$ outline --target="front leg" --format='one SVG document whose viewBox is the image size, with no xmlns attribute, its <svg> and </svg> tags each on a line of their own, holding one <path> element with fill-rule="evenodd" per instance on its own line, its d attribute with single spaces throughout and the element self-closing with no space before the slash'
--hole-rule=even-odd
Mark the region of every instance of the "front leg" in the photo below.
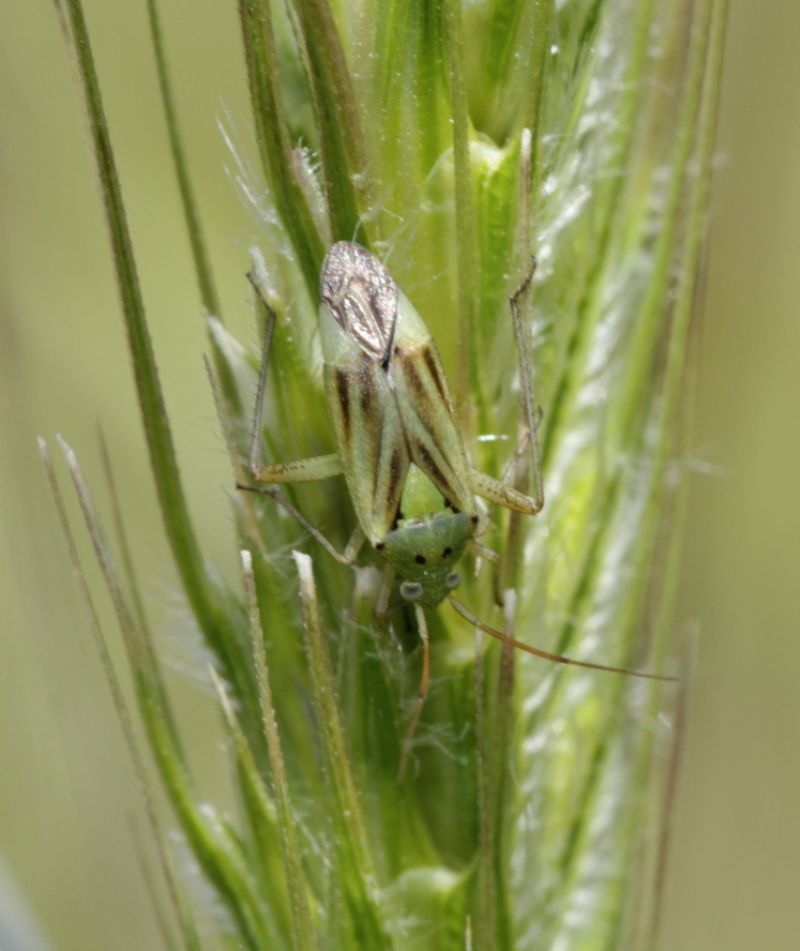
<svg viewBox="0 0 800 951">
<path fill-rule="evenodd" d="M 534 516 L 540 512 L 543 506 L 543 498 L 531 497 L 519 491 L 507 482 L 499 480 L 476 469 L 470 468 L 470 485 L 474 493 L 489 502 L 523 514 Z"/>
<path fill-rule="evenodd" d="M 509 299 L 519 360 L 523 416 L 525 429 L 504 471 L 502 481 L 474 468 L 470 468 L 470 484 L 474 493 L 489 502 L 526 515 L 536 516 L 544 506 L 544 495 L 538 429 L 541 419 L 541 412 L 535 409 L 532 389 L 530 365 L 527 354 L 520 312 L 520 301 L 531 285 L 537 261 L 533 257 L 530 269 L 521 283 Z M 519 490 L 512 484 L 520 462 L 524 456 L 528 456 L 528 467 L 533 479 L 534 492 L 531 496 Z"/>
<path fill-rule="evenodd" d="M 541 414 L 536 412 L 533 394 L 532 379 L 521 315 L 521 299 L 531 287 L 536 267 L 536 257 L 531 259 L 530 269 L 519 286 L 510 297 L 509 302 L 518 354 L 525 432 L 518 448 L 511 459 L 513 463 L 527 442 L 530 470 L 533 480 L 533 498 L 524 497 L 533 503 L 532 508 L 518 508 L 512 504 L 506 507 L 535 516 L 544 506 L 544 491 L 538 430 Z"/>
<path fill-rule="evenodd" d="M 260 460 L 261 432 L 268 366 L 273 334 L 276 321 L 276 313 L 259 281 L 257 270 L 247 274 L 266 318 L 266 327 L 257 387 L 251 435 L 249 468 L 252 477 L 260 486 L 237 483 L 237 489 L 253 492 L 270 497 L 290 515 L 338 562 L 349 565 L 353 563 L 365 539 L 360 527 L 356 527 L 344 552 L 340 552 L 327 537 L 306 519 L 298 509 L 273 486 L 280 484 L 291 484 L 313 482 L 342 475 L 343 471 L 339 455 L 335 453 L 281 463 L 263 464 Z"/>
<path fill-rule="evenodd" d="M 237 482 L 237 490 L 252 492 L 270 497 L 304 528 L 335 560 L 341 564 L 350 565 L 354 563 L 365 540 L 365 536 L 360 526 L 356 526 L 348 542 L 344 552 L 340 552 L 328 538 L 307 519 L 302 514 L 278 489 L 270 485 L 256 486 Z M 307 462 L 312 460 L 302 460 L 299 462 Z"/>
<path fill-rule="evenodd" d="M 342 475 L 343 471 L 339 455 L 332 453 L 288 462 L 263 465 L 255 461 L 251 462 L 251 473 L 253 480 L 260 483 L 275 484 L 292 484 L 318 481 Z"/>
</svg>

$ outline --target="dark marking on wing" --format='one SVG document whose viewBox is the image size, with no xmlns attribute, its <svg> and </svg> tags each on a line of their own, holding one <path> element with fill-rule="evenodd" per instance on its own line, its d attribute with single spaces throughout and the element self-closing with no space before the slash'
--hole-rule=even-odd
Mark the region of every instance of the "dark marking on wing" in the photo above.
<svg viewBox="0 0 800 951">
<path fill-rule="evenodd" d="M 391 449 L 391 456 L 388 462 L 388 469 L 384 469 L 385 450 L 389 448 L 382 437 L 375 462 L 373 484 L 373 499 L 379 510 L 383 510 L 390 514 L 391 521 L 393 525 L 402 517 L 400 510 L 400 496 L 402 487 L 401 482 L 405 475 L 406 468 L 403 467 L 403 455 L 402 448 L 395 443 Z"/>
<path fill-rule="evenodd" d="M 427 367 L 431 377 L 442 400 L 449 406 L 450 399 L 440 372 L 437 360 L 432 350 L 429 346 L 424 346 L 421 351 L 421 355 Z"/>
<path fill-rule="evenodd" d="M 372 499 L 374 504 L 378 501 L 382 470 L 382 463 L 385 446 L 382 429 L 379 420 L 370 421 L 378 424 L 375 430 L 377 438 L 377 450 L 373 460 L 372 485 Z"/>
<path fill-rule="evenodd" d="M 417 368 L 413 360 L 407 358 L 398 361 L 409 387 L 421 403 L 425 396 L 425 388 L 424 383 L 418 372 Z"/>
<path fill-rule="evenodd" d="M 393 451 L 390 463 L 388 487 L 387 490 L 387 500 L 390 502 L 397 497 L 401 476 L 402 478 L 401 466 L 402 458 L 399 448 L 395 447 Z"/>
<path fill-rule="evenodd" d="M 348 378 L 346 372 L 337 368 L 335 379 L 337 396 L 339 401 L 346 438 L 349 443 L 351 432 L 351 427 L 350 404 L 348 389 Z"/>
</svg>

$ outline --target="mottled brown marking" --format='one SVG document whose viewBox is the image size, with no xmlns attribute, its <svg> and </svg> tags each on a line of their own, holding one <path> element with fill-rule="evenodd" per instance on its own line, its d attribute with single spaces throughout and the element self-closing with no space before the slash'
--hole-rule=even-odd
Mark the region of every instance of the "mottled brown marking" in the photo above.
<svg viewBox="0 0 800 951">
<path fill-rule="evenodd" d="M 336 369 L 336 389 L 340 407 L 346 439 L 349 443 L 350 437 L 351 426 L 350 405 L 348 386 L 348 378 L 346 372 L 341 369 Z"/>
<path fill-rule="evenodd" d="M 387 493 L 387 501 L 390 505 L 397 497 L 401 475 L 401 464 L 402 458 L 399 448 L 395 447 L 390 461 L 389 478 Z"/>
<path fill-rule="evenodd" d="M 424 384 L 418 372 L 413 359 L 404 358 L 401 362 L 402 369 L 408 385 L 420 402 L 426 396 Z"/>
<path fill-rule="evenodd" d="M 436 358 L 431 348 L 427 346 L 422 349 L 421 354 L 435 385 L 438 392 L 443 401 L 449 406 L 449 398 L 444 381 L 440 373 Z"/>
<path fill-rule="evenodd" d="M 328 311 L 349 337 L 354 340 L 372 362 L 383 363 L 389 355 L 397 313 L 397 285 L 384 265 L 365 249 L 351 242 L 338 242 L 329 251 L 322 265 L 320 286 L 321 298 Z"/>
</svg>

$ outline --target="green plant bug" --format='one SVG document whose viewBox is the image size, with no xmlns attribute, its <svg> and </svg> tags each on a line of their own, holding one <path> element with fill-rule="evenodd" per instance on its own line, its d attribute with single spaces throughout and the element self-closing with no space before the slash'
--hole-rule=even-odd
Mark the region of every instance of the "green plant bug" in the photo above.
<svg viewBox="0 0 800 951">
<path fill-rule="evenodd" d="M 677 678 L 567 658 L 530 646 L 484 623 L 452 594 L 461 582 L 457 566 L 466 549 L 483 550 L 476 542 L 483 526 L 476 498 L 534 517 L 544 504 L 529 374 L 523 351 L 519 346 L 528 446 L 535 490 L 533 497 L 470 466 L 449 389 L 432 337 L 418 313 L 382 263 L 358 243 L 338 242 L 330 248 L 321 267 L 319 316 L 326 398 L 336 438 L 337 453 L 282 463 L 262 464 L 258 461 L 264 388 L 275 315 L 254 278 L 250 276 L 269 314 L 257 398 L 249 469 L 256 485 L 238 484 L 238 488 L 271 496 L 292 514 L 329 553 L 342 563 L 353 563 L 365 540 L 388 565 L 378 613 L 383 613 L 393 581 L 398 580 L 401 599 L 413 605 L 423 649 L 422 671 L 417 698 L 407 730 L 400 767 L 401 778 L 429 685 L 430 651 L 425 612 L 447 600 L 466 621 L 504 643 L 552 662 L 658 680 Z M 359 525 L 342 553 L 272 486 L 313 481 L 342 475 L 345 480 Z M 533 268 L 510 301 L 519 343 L 519 298 L 531 282 Z"/>
</svg>

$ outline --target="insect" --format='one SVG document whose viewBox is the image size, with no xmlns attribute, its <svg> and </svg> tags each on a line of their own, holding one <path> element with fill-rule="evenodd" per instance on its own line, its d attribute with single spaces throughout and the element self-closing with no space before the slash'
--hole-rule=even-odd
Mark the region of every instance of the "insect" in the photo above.
<svg viewBox="0 0 800 951">
<path fill-rule="evenodd" d="M 527 429 L 525 436 L 534 470 L 534 497 L 470 466 L 447 383 L 430 331 L 385 266 L 365 248 L 348 241 L 332 245 L 321 268 L 321 302 L 319 315 L 326 398 L 336 438 L 337 453 L 264 466 L 258 462 L 263 400 L 274 314 L 262 295 L 269 317 L 260 377 L 251 448 L 251 474 L 257 485 L 239 484 L 238 488 L 270 495 L 290 512 L 338 561 L 351 564 L 366 541 L 388 566 L 377 613 L 384 612 L 392 584 L 398 580 L 400 598 L 413 606 L 423 649 L 422 672 L 416 701 L 407 729 L 400 768 L 401 777 L 429 686 L 430 649 L 425 612 L 447 600 L 464 619 L 484 632 L 518 649 L 560 663 L 654 679 L 674 678 L 576 660 L 535 648 L 487 625 L 452 595 L 461 582 L 457 566 L 466 549 L 485 551 L 476 541 L 483 527 L 476 497 L 534 517 L 544 505 L 527 364 L 520 348 Z M 359 523 L 342 553 L 273 487 L 278 484 L 315 481 L 343 475 Z M 510 301 L 517 323 L 519 296 L 531 281 L 532 271 Z"/>
</svg>

